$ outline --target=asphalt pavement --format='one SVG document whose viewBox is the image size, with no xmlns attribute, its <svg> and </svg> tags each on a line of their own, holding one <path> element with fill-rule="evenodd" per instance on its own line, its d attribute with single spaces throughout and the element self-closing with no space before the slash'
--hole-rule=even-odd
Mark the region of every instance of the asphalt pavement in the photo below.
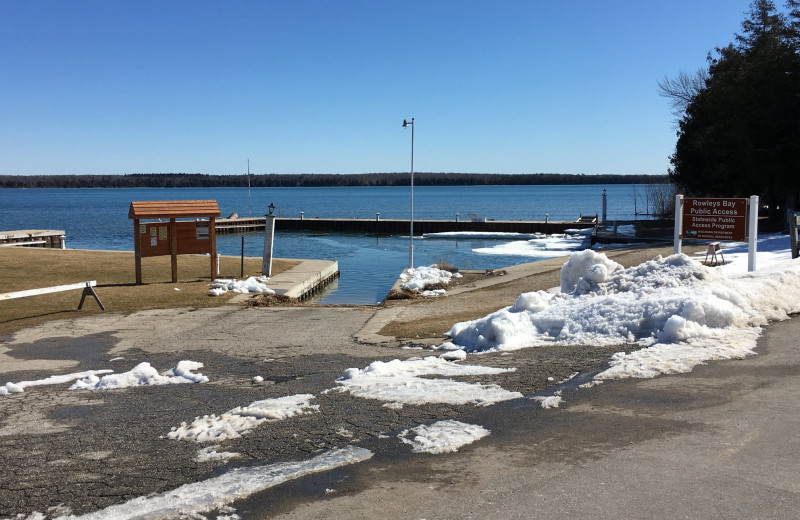
<svg viewBox="0 0 800 520">
<path fill-rule="evenodd" d="M 452 455 L 415 455 L 398 462 L 360 468 L 363 487 L 349 495 L 303 502 L 280 518 L 326 518 L 483 519 L 487 518 L 702 519 L 777 519 L 800 518 L 800 328 L 800 317 L 769 325 L 758 342 L 757 355 L 743 360 L 713 361 L 687 374 L 640 380 L 611 381 L 592 388 L 564 393 L 566 403 L 557 409 L 530 411 L 509 403 L 491 408 L 475 420 L 492 430 L 491 436 Z"/>
<path fill-rule="evenodd" d="M 42 386 L 0 398 L 0 519 L 40 512 L 54 518 L 67 511 L 82 514 L 208 478 L 238 466 L 305 459 L 321 451 L 356 444 L 376 453 L 369 461 L 285 483 L 231 504 L 240 518 L 379 518 L 392 519 L 535 518 L 797 518 L 800 510 L 800 317 L 768 326 L 758 344 L 758 355 L 741 360 L 711 362 L 687 374 L 640 380 L 611 381 L 588 389 L 564 387 L 561 408 L 544 410 L 525 398 L 487 407 L 431 405 L 386 408 L 382 403 L 327 390 L 348 367 L 363 367 L 373 361 L 421 355 L 397 342 L 366 344 L 353 339 L 375 312 L 367 309 L 312 307 L 242 309 L 236 305 L 210 309 L 173 309 L 141 312 L 126 316 L 106 314 L 27 328 L 0 344 L 0 375 L 7 381 L 35 380 L 57 373 L 108 368 L 121 372 L 144 360 L 163 371 L 184 358 L 202 362 L 210 383 L 96 392 L 68 391 L 64 385 Z M 197 444 L 164 438 L 171 428 L 204 414 L 219 413 L 263 398 L 312 392 L 325 411 L 271 424 L 222 446 L 242 456 L 227 463 L 197 460 Z M 599 369 L 610 352 L 599 350 L 524 349 L 510 353 L 472 356 L 469 363 L 518 367 L 517 372 L 492 382 L 527 395 L 540 392 L 574 369 L 586 376 Z M 451 455 L 415 454 L 395 438 L 402 429 L 443 419 L 456 419 L 490 429 L 491 435 Z"/>
</svg>

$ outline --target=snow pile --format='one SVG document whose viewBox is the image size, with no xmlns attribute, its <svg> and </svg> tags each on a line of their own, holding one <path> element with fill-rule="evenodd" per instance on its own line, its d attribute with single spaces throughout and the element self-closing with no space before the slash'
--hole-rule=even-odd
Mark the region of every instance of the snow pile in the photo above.
<svg viewBox="0 0 800 520">
<path fill-rule="evenodd" d="M 208 294 L 211 296 L 220 296 L 230 291 L 245 294 L 275 294 L 274 290 L 267 287 L 266 283 L 270 278 L 262 276 L 260 277 L 250 277 L 245 280 L 227 279 L 215 279 L 211 285 L 211 289 Z"/>
<path fill-rule="evenodd" d="M 515 349 L 553 343 L 568 345 L 616 345 L 633 344 L 634 348 L 647 347 L 629 354 L 619 353 L 613 357 L 610 369 L 600 374 L 598 378 L 651 377 L 659 374 L 687 372 L 695 365 L 711 359 L 741 358 L 752 352 L 760 329 L 768 320 L 785 319 L 788 313 L 800 311 L 800 262 L 777 263 L 754 273 L 737 275 L 706 267 L 684 255 L 661 257 L 625 270 L 602 254 L 588 250 L 572 254 L 562 270 L 561 293 L 535 292 L 522 294 L 513 305 L 479 319 L 455 324 L 447 334 L 453 342 L 468 352 Z"/>
<path fill-rule="evenodd" d="M 79 379 L 113 372 L 113 370 L 92 370 L 76 373 L 50 376 L 44 379 L 38 380 L 16 382 L 18 383 L 8 382 L 4 385 L 0 386 L 0 395 L 7 395 L 11 393 L 20 393 L 24 392 L 25 388 L 37 386 L 64 384 Z"/>
<path fill-rule="evenodd" d="M 400 275 L 400 280 L 403 282 L 400 287 L 403 290 L 407 290 L 420 293 L 424 297 L 433 297 L 444 296 L 447 292 L 443 289 L 438 289 L 426 290 L 426 287 L 439 284 L 449 284 L 452 278 L 461 278 L 462 274 L 439 269 L 435 263 L 434 265 L 425 267 L 409 268 Z"/>
<path fill-rule="evenodd" d="M 416 453 L 426 453 L 437 454 L 455 452 L 461 447 L 472 443 L 489 435 L 490 431 L 481 426 L 469 424 L 453 420 L 442 420 L 429 426 L 423 425 L 402 431 L 398 436 L 401 441 L 412 446 L 412 451 Z M 411 433 L 415 434 L 412 439 L 407 438 Z"/>
<path fill-rule="evenodd" d="M 560 274 L 560 288 L 562 293 L 572 293 L 578 290 L 580 294 L 589 292 L 600 283 L 607 281 L 610 275 L 624 270 L 623 266 L 609 259 L 603 254 L 597 253 L 591 250 L 587 250 L 572 254 L 567 262 L 562 267 Z"/>
<path fill-rule="evenodd" d="M 363 369 L 349 368 L 337 382 L 340 391 L 346 391 L 357 397 L 386 401 L 385 407 L 400 408 L 405 404 L 414 405 L 431 403 L 470 404 L 485 406 L 498 402 L 523 397 L 519 392 L 511 392 L 493 384 L 466 383 L 448 379 L 424 377 L 428 376 L 457 376 L 497 374 L 517 370 L 513 368 L 505 369 L 471 365 L 461 365 L 432 356 L 424 358 L 413 358 L 401 361 L 396 359 L 388 362 L 376 361 Z"/>
<path fill-rule="evenodd" d="M 237 438 L 263 423 L 268 421 L 272 422 L 314 412 L 319 410 L 319 405 L 313 405 L 309 402 L 315 397 L 311 394 L 299 394 L 280 398 L 268 399 L 254 402 L 244 407 L 237 407 L 218 416 L 214 414 L 196 418 L 191 424 L 182 423 L 180 427 L 174 428 L 166 436 L 171 439 L 201 442 L 220 442 L 228 439 Z"/>
<path fill-rule="evenodd" d="M 582 250 L 590 247 L 593 228 L 565 230 L 564 234 L 549 235 L 535 234 L 530 240 L 514 241 L 487 248 L 476 248 L 471 251 L 476 254 L 522 256 L 544 259 L 568 255 L 572 251 Z"/>
<path fill-rule="evenodd" d="M 182 360 L 175 367 L 163 373 L 159 372 L 147 362 L 142 362 L 128 372 L 117 374 L 111 374 L 98 378 L 96 374 L 91 374 L 75 382 L 69 389 L 107 390 L 139 386 L 150 386 L 189 383 L 203 383 L 208 382 L 208 378 L 202 374 L 193 372 L 204 366 L 201 362 Z"/>
</svg>

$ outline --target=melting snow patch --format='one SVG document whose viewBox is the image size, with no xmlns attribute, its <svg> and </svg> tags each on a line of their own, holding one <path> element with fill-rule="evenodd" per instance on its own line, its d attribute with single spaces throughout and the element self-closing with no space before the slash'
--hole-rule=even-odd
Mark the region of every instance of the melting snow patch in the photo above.
<svg viewBox="0 0 800 520">
<path fill-rule="evenodd" d="M 184 485 L 174 490 L 157 495 L 139 497 L 105 509 L 78 517 L 70 517 L 71 520 L 101 520 L 108 519 L 121 520 L 141 518 L 191 518 L 203 513 L 224 507 L 236 500 L 246 498 L 253 494 L 283 483 L 308 475 L 368 460 L 374 454 L 366 449 L 351 446 L 346 448 L 329 451 L 308 460 L 234 469 L 223 474 L 203 481 Z"/>
<path fill-rule="evenodd" d="M 458 376 L 496 374 L 517 370 L 513 368 L 505 369 L 471 365 L 461 365 L 447 361 L 441 358 L 431 356 L 422 359 L 394 360 L 387 362 L 376 361 L 363 369 L 349 368 L 337 382 L 341 391 L 346 391 L 358 397 L 387 401 L 386 407 L 399 408 L 405 405 L 435 403 L 489 405 L 498 402 L 523 397 L 521 393 L 508 391 L 497 385 L 459 382 L 448 379 L 423 377 L 427 376 Z"/>
<path fill-rule="evenodd" d="M 432 424 L 428 426 L 424 425 L 405 430 L 397 436 L 401 441 L 412 446 L 412 451 L 418 453 L 426 453 L 437 454 L 455 452 L 461 447 L 472 443 L 489 435 L 490 431 L 481 426 L 468 424 L 453 420 L 444 420 Z M 413 433 L 413 438 L 407 438 Z"/>
<path fill-rule="evenodd" d="M 449 361 L 461 361 L 465 359 L 467 355 L 465 351 L 458 349 L 460 350 L 453 350 L 447 351 L 438 356 L 442 359 Z"/>
<path fill-rule="evenodd" d="M 509 242 L 492 247 L 476 248 L 471 251 L 476 254 L 522 256 L 537 258 L 553 258 L 567 255 L 573 251 L 590 248 L 592 227 L 587 230 L 580 230 L 576 229 L 566 230 L 565 234 L 549 235 L 536 234 L 529 240 L 520 240 Z"/>
<path fill-rule="evenodd" d="M 422 238 L 459 239 L 500 239 L 523 238 L 533 238 L 533 234 L 510 232 L 482 232 L 462 231 L 460 232 L 450 232 L 424 233 Z"/>
<path fill-rule="evenodd" d="M 234 458 L 240 457 L 241 454 L 233 452 L 216 451 L 220 447 L 217 445 L 209 446 L 198 450 L 197 455 L 195 459 L 197 462 L 218 461 L 225 463 Z"/>
<path fill-rule="evenodd" d="M 535 396 L 530 398 L 539 403 L 541 407 L 545 409 L 554 408 L 558 408 L 563 401 L 561 395 L 561 391 L 557 391 L 554 395 L 550 396 Z"/>
<path fill-rule="evenodd" d="M 110 374 L 99 378 L 93 374 L 87 376 L 73 384 L 69 389 L 104 390 L 115 389 L 138 386 L 150 386 L 189 383 L 203 383 L 208 382 L 208 378 L 202 374 L 193 372 L 203 367 L 202 363 L 185 360 L 179 362 L 175 367 L 161 374 L 147 362 L 142 362 L 130 371 L 118 374 Z"/>
<path fill-rule="evenodd" d="M 44 379 L 31 381 L 23 381 L 15 383 L 9 381 L 4 385 L 0 386 L 0 395 L 7 395 L 11 393 L 20 393 L 24 392 L 25 388 L 37 386 L 64 384 L 78 379 L 90 377 L 95 377 L 99 374 L 107 374 L 113 372 L 113 370 L 92 370 L 76 373 L 50 376 Z"/>
<path fill-rule="evenodd" d="M 311 394 L 299 394 L 278 398 L 256 401 L 245 407 L 237 407 L 218 416 L 214 414 L 196 418 L 191 424 L 182 423 L 180 427 L 174 428 L 166 436 L 171 439 L 201 442 L 220 442 L 224 440 L 239 437 L 253 428 L 267 421 L 274 422 L 292 417 L 315 412 L 319 410 L 319 405 L 313 405 L 309 402 L 315 397 Z"/>
</svg>

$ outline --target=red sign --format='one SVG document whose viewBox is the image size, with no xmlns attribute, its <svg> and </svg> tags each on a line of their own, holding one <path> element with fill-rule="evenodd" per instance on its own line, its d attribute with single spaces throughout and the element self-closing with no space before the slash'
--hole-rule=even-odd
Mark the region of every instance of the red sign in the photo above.
<svg viewBox="0 0 800 520">
<path fill-rule="evenodd" d="M 747 199 L 743 198 L 732 199 L 712 198 L 684 198 L 682 217 L 682 238 L 724 241 L 747 241 L 746 235 Z"/>
</svg>

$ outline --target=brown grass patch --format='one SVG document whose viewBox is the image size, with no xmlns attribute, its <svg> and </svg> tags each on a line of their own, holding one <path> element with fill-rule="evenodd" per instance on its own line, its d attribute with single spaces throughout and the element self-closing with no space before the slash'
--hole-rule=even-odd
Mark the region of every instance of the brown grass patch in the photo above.
<svg viewBox="0 0 800 520">
<path fill-rule="evenodd" d="M 415 291 L 408 289 L 392 289 L 385 298 L 385 300 L 406 300 L 418 298 L 419 294 Z"/>
<path fill-rule="evenodd" d="M 453 273 L 458 272 L 458 268 L 453 265 L 453 264 L 446 260 L 439 260 L 434 262 L 434 265 L 439 269 Z"/>
<path fill-rule="evenodd" d="M 380 330 L 381 335 L 399 338 L 443 338 L 443 334 L 451 328 L 456 323 L 470 320 L 482 317 L 469 312 L 452 314 L 436 315 L 416 320 L 399 322 L 399 321 L 391 322 Z"/>
<path fill-rule="evenodd" d="M 222 305 L 234 296 L 229 294 L 218 297 L 208 297 L 210 278 L 210 258 L 202 255 L 182 255 L 178 257 L 178 283 L 171 283 L 171 265 L 169 256 L 144 258 L 142 262 L 143 285 L 135 285 L 134 257 L 132 252 L 74 250 L 3 247 L 0 251 L 0 290 L 8 292 L 77 283 L 89 280 L 97 280 L 96 292 L 108 311 L 127 313 L 148 309 L 179 307 L 209 307 Z M 79 290 L 0 301 L 0 336 L 48 320 L 69 318 L 101 312 L 93 298 L 87 298 L 81 311 L 76 310 L 82 294 Z M 223 256 L 220 260 L 220 278 L 240 278 L 240 258 Z M 261 258 L 244 258 L 244 277 L 261 274 Z M 291 260 L 273 260 L 273 276 L 288 269 L 300 262 Z"/>
<path fill-rule="evenodd" d="M 291 306 L 305 306 L 306 304 L 297 299 L 283 295 L 260 294 L 252 297 L 245 303 L 249 307 L 269 307 L 278 306 L 282 307 Z"/>
</svg>

